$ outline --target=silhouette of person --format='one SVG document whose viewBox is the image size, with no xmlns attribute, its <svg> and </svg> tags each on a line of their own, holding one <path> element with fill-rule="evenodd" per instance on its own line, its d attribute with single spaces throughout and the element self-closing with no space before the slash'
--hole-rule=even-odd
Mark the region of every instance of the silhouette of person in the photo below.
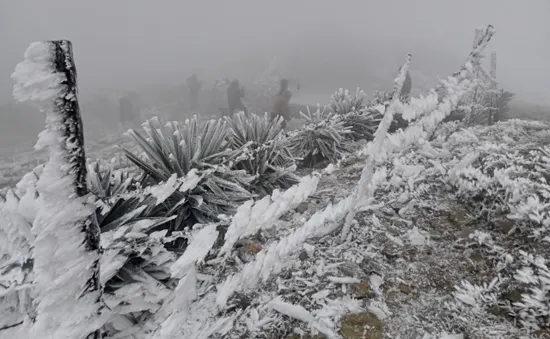
<svg viewBox="0 0 550 339">
<path fill-rule="evenodd" d="M 286 79 L 281 79 L 280 88 L 276 96 L 274 101 L 273 110 L 271 115 L 274 120 L 278 115 L 283 117 L 282 127 L 286 128 L 287 123 L 290 118 L 289 113 L 290 113 L 289 102 L 292 96 L 292 92 L 288 89 L 289 81 Z"/>
<path fill-rule="evenodd" d="M 120 121 L 122 125 L 125 125 L 129 123 L 133 123 L 134 119 L 134 107 L 129 97 L 129 95 L 126 95 L 120 99 L 120 109 L 119 107 L 120 115 Z"/>
<path fill-rule="evenodd" d="M 227 96 L 229 108 L 228 114 L 231 116 L 237 111 L 244 111 L 245 114 L 249 113 L 247 109 L 244 105 L 240 99 L 244 97 L 245 91 L 244 93 L 244 88 L 239 85 L 239 81 L 235 79 L 232 81 L 227 90 Z"/>
<path fill-rule="evenodd" d="M 410 95 L 412 88 L 412 80 L 408 71 L 407 71 L 405 80 L 402 88 L 400 97 L 406 100 Z M 398 72 L 400 72 L 401 71 L 401 67 L 399 67 Z"/>
<path fill-rule="evenodd" d="M 198 79 L 196 74 L 192 74 L 187 80 L 187 84 L 189 92 L 189 108 L 191 112 L 193 112 L 197 110 L 199 105 L 199 93 L 202 86 L 202 84 Z"/>
</svg>

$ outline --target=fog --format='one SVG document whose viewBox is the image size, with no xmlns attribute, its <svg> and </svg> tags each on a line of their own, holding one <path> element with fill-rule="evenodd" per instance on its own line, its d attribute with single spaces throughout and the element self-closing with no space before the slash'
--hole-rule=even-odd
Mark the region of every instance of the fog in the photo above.
<svg viewBox="0 0 550 339">
<path fill-rule="evenodd" d="M 12 84 L 10 75 L 31 41 L 68 38 L 73 42 L 81 96 L 90 97 L 97 94 L 182 83 L 190 72 L 212 76 L 230 75 L 238 69 L 243 75 L 249 66 L 251 74 L 266 66 L 270 57 L 277 56 L 283 60 L 289 75 L 300 80 L 303 96 L 326 97 L 338 87 L 354 88 L 360 85 L 368 93 L 379 86 L 389 84 L 408 51 L 413 54 L 411 69 L 414 90 L 424 89 L 458 69 L 470 50 L 475 28 L 493 24 L 497 31 L 488 50 L 497 52 L 498 62 L 497 77 L 502 87 L 516 93 L 520 99 L 550 104 L 550 96 L 546 94 L 550 86 L 550 23 L 547 18 L 550 13 L 550 0 L 463 0 L 459 1 L 441 0 L 352 0 L 281 0 L 277 1 L 235 0 L 190 1 L 184 0 L 147 1 L 143 0 L 97 0 L 91 1 L 57 0 L 1 0 L 0 8 L 0 104 L 10 100 Z"/>
</svg>

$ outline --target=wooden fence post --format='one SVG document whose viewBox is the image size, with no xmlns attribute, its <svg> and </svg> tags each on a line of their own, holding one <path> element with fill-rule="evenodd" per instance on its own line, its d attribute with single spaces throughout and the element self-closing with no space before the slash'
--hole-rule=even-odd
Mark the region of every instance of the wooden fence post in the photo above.
<svg viewBox="0 0 550 339">
<path fill-rule="evenodd" d="M 39 197 L 37 215 L 33 225 L 34 241 L 34 282 L 37 289 L 37 317 L 32 329 L 34 336 L 97 339 L 101 337 L 99 315 L 103 306 L 101 299 L 102 292 L 99 276 L 100 244 L 100 232 L 95 216 L 95 205 L 87 185 L 87 172 L 83 130 L 78 99 L 76 66 L 74 62 L 71 42 L 66 40 L 32 43 L 25 53 L 25 60 L 18 65 L 12 77 L 16 80 L 13 96 L 20 101 L 38 101 L 43 105 L 47 114 L 46 129 L 39 137 L 39 144 L 48 149 L 49 159 L 37 183 Z"/>
</svg>

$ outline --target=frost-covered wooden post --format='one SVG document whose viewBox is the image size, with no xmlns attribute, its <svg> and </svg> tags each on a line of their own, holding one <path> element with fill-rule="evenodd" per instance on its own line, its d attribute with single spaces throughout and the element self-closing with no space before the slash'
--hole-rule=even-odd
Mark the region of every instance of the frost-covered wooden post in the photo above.
<svg viewBox="0 0 550 339">
<path fill-rule="evenodd" d="M 99 278 L 99 230 L 95 217 L 95 207 L 86 182 L 87 176 L 82 125 L 77 94 L 76 74 L 71 41 L 60 40 L 32 43 L 25 52 L 24 61 L 18 64 L 12 76 L 16 82 L 13 94 L 17 101 L 33 101 L 39 104 L 40 110 L 46 113 L 46 129 L 40 133 L 36 148 L 48 148 L 49 159 L 36 186 L 39 194 L 37 215 L 33 224 L 34 242 L 34 282 L 37 294 L 37 315 L 29 337 L 51 338 L 92 339 L 100 338 L 101 288 Z"/>
</svg>

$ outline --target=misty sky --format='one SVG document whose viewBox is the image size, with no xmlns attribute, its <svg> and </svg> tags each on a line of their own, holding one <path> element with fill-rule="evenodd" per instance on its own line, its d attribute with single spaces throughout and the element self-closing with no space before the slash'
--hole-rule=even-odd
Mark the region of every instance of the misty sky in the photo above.
<svg viewBox="0 0 550 339">
<path fill-rule="evenodd" d="M 0 0 L 0 104 L 10 98 L 12 85 L 10 75 L 29 43 L 38 40 L 65 38 L 73 41 L 81 94 L 135 86 L 179 82 L 189 71 L 204 72 L 220 69 L 234 60 L 249 60 L 257 56 L 275 54 L 297 59 L 304 69 L 315 67 L 317 75 L 344 82 L 337 74 L 353 74 L 354 70 L 345 67 L 351 64 L 360 69 L 363 58 L 371 69 L 382 68 L 395 71 L 407 52 L 413 52 L 412 69 L 445 76 L 458 68 L 470 50 L 474 28 L 493 24 L 497 31 L 488 51 L 496 50 L 498 55 L 498 78 L 503 85 L 527 100 L 550 103 L 550 20 L 550 0 L 379 0 L 277 0 L 212 0 L 208 1 L 168 0 L 149 1 L 139 0 Z M 371 65 L 385 60 L 392 60 L 391 65 Z M 346 82 L 333 86 L 347 86 Z"/>
</svg>

